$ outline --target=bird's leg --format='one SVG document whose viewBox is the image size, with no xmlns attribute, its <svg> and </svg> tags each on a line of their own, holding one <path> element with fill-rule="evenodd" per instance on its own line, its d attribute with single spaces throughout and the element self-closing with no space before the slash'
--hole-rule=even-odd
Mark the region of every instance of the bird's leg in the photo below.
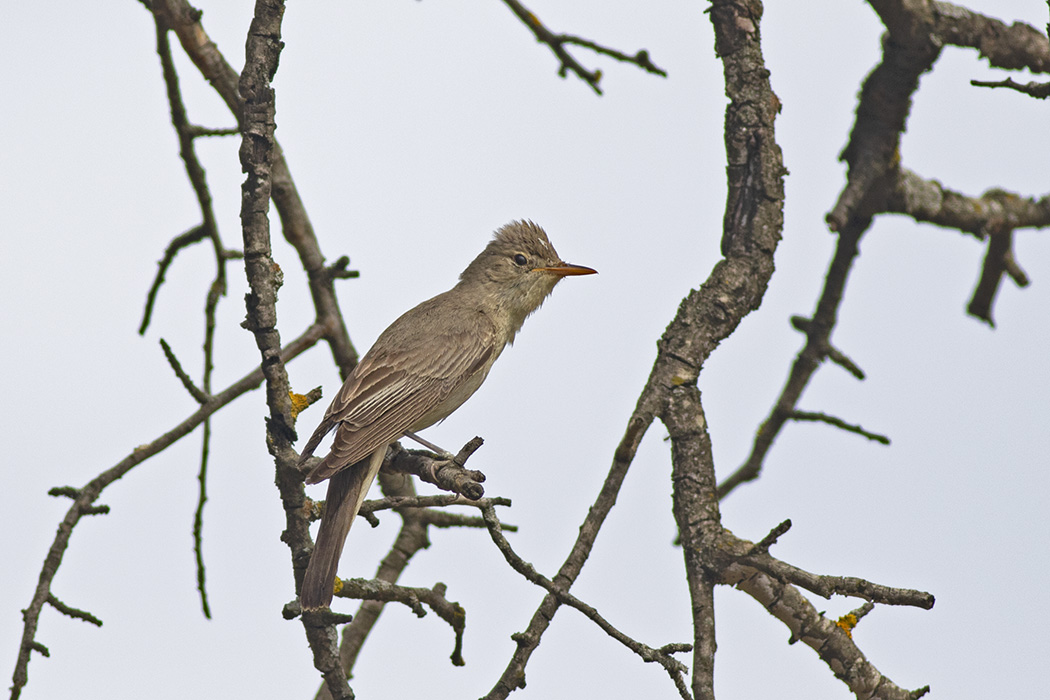
<svg viewBox="0 0 1050 700">
<path fill-rule="evenodd" d="M 456 456 L 410 431 L 406 431 L 403 435 L 415 441 L 441 456 L 445 460 L 450 461 L 461 467 L 464 467 L 456 461 Z"/>
</svg>

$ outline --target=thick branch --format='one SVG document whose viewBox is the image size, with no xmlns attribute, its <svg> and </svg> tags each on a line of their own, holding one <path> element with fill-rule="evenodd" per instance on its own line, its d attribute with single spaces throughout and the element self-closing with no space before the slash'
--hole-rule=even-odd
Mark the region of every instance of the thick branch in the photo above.
<svg viewBox="0 0 1050 700">
<path fill-rule="evenodd" d="M 829 598 L 833 595 L 841 595 L 861 598 L 879 604 L 916 607 L 928 610 L 934 606 L 935 600 L 933 595 L 927 592 L 881 585 L 856 577 L 832 576 L 814 574 L 777 559 L 765 553 L 740 557 L 737 561 L 742 565 L 749 566 L 775 577 L 781 582 L 793 584 L 810 591 L 824 598 Z"/>
<path fill-rule="evenodd" d="M 1009 26 L 998 20 L 972 11 L 964 7 L 945 2 L 934 1 L 929 3 L 933 20 L 933 33 L 942 43 L 977 49 L 980 56 L 988 61 L 992 67 L 1015 70 L 1027 68 L 1035 73 L 1050 73 L 1050 44 L 1046 34 L 1024 23 L 1016 22 Z"/>
<path fill-rule="evenodd" d="M 275 460 L 277 483 L 286 512 L 286 528 L 282 537 L 291 550 L 297 590 L 302 578 L 301 566 L 310 551 L 309 522 L 301 505 L 305 499 L 302 476 L 297 468 L 298 456 L 292 447 L 295 435 L 289 384 L 284 365 L 274 351 L 279 345 L 276 304 L 281 277 L 272 257 L 268 214 L 271 190 L 271 170 L 276 150 L 274 138 L 275 96 L 270 82 L 276 71 L 282 43 L 280 36 L 284 6 L 280 0 L 258 0 L 246 43 L 245 67 L 238 86 L 244 101 L 241 123 L 242 141 L 240 156 L 246 178 L 242 186 L 241 218 L 246 270 L 250 290 L 246 297 L 247 316 L 244 326 L 252 332 L 261 355 L 266 384 L 266 401 L 269 411 L 266 423 L 266 443 Z M 338 700 L 352 699 L 353 695 L 339 661 L 335 625 L 330 615 L 307 611 L 301 617 L 316 668 L 322 673 L 331 695 Z"/>
<path fill-rule="evenodd" d="M 980 239 L 996 232 L 1021 228 L 1050 226 L 1050 194 L 1037 199 L 998 189 L 991 189 L 978 196 L 971 196 L 946 188 L 936 180 L 928 180 L 905 168 L 901 168 L 891 188 L 884 208 L 884 212 L 904 214 L 915 220 L 961 231 Z"/>
<path fill-rule="evenodd" d="M 759 307 L 773 272 L 773 257 L 783 225 L 783 163 L 773 127 L 780 103 L 771 88 L 762 53 L 759 25 L 762 13 L 760 1 L 741 3 L 715 2 L 711 11 L 718 55 L 722 58 L 729 106 L 726 113 L 725 133 L 729 179 L 721 248 L 724 256 L 698 291 L 687 296 L 659 344 L 660 353 L 646 390 L 661 395 L 659 417 L 669 430 L 672 456 L 673 511 L 680 535 L 690 596 L 694 639 L 692 691 L 697 700 L 714 698 L 715 631 L 713 589 L 717 581 L 710 570 L 712 554 L 718 551 L 722 532 L 711 442 L 696 383 L 698 372 L 716 346 L 733 331 L 749 312 Z"/>
<path fill-rule="evenodd" d="M 702 288 L 686 297 L 661 341 L 657 360 L 628 424 L 605 481 L 580 530 L 576 543 L 552 583 L 565 593 L 575 581 L 612 506 L 641 439 L 654 417 L 666 407 L 674 387 L 695 384 L 702 362 L 748 311 L 757 307 L 773 270 L 772 256 L 781 232 L 784 167 L 771 128 L 778 103 L 769 86 L 758 45 L 759 3 L 738 4 L 717 2 L 711 13 L 716 29 L 716 49 L 725 62 L 727 92 L 733 102 L 727 115 L 727 149 L 729 153 L 730 189 L 722 244 L 728 258 L 718 264 Z M 562 602 L 557 595 L 548 592 L 525 631 L 514 636 L 518 646 L 506 670 L 486 698 L 503 698 L 525 682 L 525 666 Z M 694 654 L 706 655 L 714 640 L 702 625 L 695 631 L 701 642 Z M 698 684 L 694 670 L 694 690 Z"/>
<path fill-rule="evenodd" d="M 915 691 L 902 689 L 880 673 L 866 658 L 853 641 L 850 635 L 834 621 L 825 617 L 793 586 L 780 582 L 776 578 L 741 565 L 734 565 L 726 569 L 724 581 L 749 594 L 791 630 L 792 642 L 801 641 L 813 649 L 839 679 L 845 683 L 856 697 L 883 700 L 914 700 L 928 692 L 928 687 Z"/>
<path fill-rule="evenodd" d="M 882 210 L 887 177 L 892 180 L 899 162 L 899 146 L 911 105 L 911 99 L 921 75 L 932 68 L 940 53 L 941 46 L 925 30 L 933 22 L 930 16 L 908 14 L 912 8 L 925 3 L 902 3 L 871 0 L 890 32 L 883 40 L 883 59 L 863 83 L 854 127 L 849 142 L 841 156 L 849 166 L 847 183 L 834 208 L 826 217 L 831 231 L 842 231 L 851 220 L 864 221 L 872 212 Z"/>
</svg>

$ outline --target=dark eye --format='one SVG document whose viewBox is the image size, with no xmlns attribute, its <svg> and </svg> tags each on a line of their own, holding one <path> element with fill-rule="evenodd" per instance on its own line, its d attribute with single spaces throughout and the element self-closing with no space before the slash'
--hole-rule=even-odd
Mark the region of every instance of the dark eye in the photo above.
<svg viewBox="0 0 1050 700">
<path fill-rule="evenodd" d="M 525 266 L 527 263 L 527 258 L 522 254 L 518 253 L 513 257 L 513 261 L 519 266 Z"/>
</svg>

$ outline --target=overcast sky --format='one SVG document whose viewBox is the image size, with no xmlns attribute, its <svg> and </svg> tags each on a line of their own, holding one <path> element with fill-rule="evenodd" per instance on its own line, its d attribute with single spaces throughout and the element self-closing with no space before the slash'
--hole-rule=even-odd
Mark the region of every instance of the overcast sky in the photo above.
<svg viewBox="0 0 1050 700">
<path fill-rule="evenodd" d="M 529 6 L 549 26 L 631 52 L 646 47 L 666 80 L 577 50 L 583 64 L 603 69 L 603 98 L 575 78 L 558 79 L 555 60 L 501 2 L 401 2 L 289 3 L 277 78 L 277 133 L 327 258 L 349 255 L 361 278 L 339 283 L 340 300 L 355 344 L 362 353 L 397 314 L 450 286 L 497 226 L 519 217 L 543 224 L 562 257 L 601 272 L 562 283 L 470 402 L 426 436 L 453 451 L 476 434 L 487 440 L 470 465 L 487 473 L 486 492 L 515 500 L 501 518 L 522 527 L 511 543 L 548 576 L 561 564 L 600 485 L 655 356 L 655 343 L 688 290 L 701 284 L 717 260 L 725 194 L 722 77 L 703 3 L 534 2 Z M 932 686 L 933 698 L 1036 697 L 1043 693 L 1050 640 L 1037 622 L 1050 572 L 1048 420 L 1050 413 L 1050 235 L 1024 230 L 1015 236 L 1016 257 L 1034 281 L 1025 291 L 1005 282 L 995 305 L 996 330 L 964 314 L 984 256 L 984 244 L 959 233 L 883 216 L 865 237 L 833 338 L 869 375 L 861 384 L 835 366 L 822 367 L 800 403 L 892 437 L 889 448 L 819 425 L 788 425 L 767 459 L 765 475 L 723 502 L 724 524 L 740 537 L 757 539 L 786 517 L 795 524 L 772 553 L 808 570 L 933 592 L 933 611 L 877 607 L 854 634 L 871 662 L 902 687 Z M 150 15 L 135 1 L 96 3 L 9 3 L 0 32 L 3 245 L 0 249 L 0 366 L 5 367 L 6 507 L 0 509 L 0 668 L 13 669 L 26 606 L 67 501 L 45 495 L 53 485 L 80 485 L 189 415 L 196 407 L 167 366 L 157 341 L 166 338 L 187 368 L 200 375 L 204 298 L 214 270 L 207 247 L 185 251 L 170 271 L 147 335 L 136 335 L 147 290 L 168 240 L 199 222 L 169 119 Z M 205 546 L 213 621 L 199 614 L 191 536 L 201 435 L 195 432 L 103 493 L 112 514 L 80 522 L 53 587 L 56 596 L 105 620 L 101 629 L 45 611 L 37 637 L 52 657 L 33 656 L 25 698 L 311 697 L 318 682 L 300 624 L 281 619 L 280 608 L 294 596 L 287 548 L 278 539 L 284 520 L 263 438 L 263 393 L 256 390 L 215 416 Z M 741 464 L 802 343 L 788 317 L 812 312 L 834 241 L 823 222 L 844 182 L 838 153 L 847 140 L 860 83 L 878 59 L 881 25 L 866 3 L 768 2 L 761 32 L 773 86 L 784 106 L 775 128 L 788 168 L 785 230 L 764 304 L 713 354 L 700 379 L 720 476 Z M 464 669 L 450 666 L 453 635 L 444 622 L 389 605 L 353 672 L 357 697 L 479 698 L 498 679 L 542 593 L 508 569 L 484 531 L 436 531 L 401 582 L 428 587 L 441 580 L 467 611 Z M 1001 79 L 973 51 L 949 48 L 921 84 L 901 150 L 905 166 L 970 195 L 998 186 L 1028 196 L 1047 192 L 1048 106 L 1015 93 L 972 88 L 970 79 Z M 651 646 L 690 641 L 689 605 L 670 506 L 669 448 L 662 425 L 653 424 L 575 592 L 626 633 Z M 762 697 L 849 698 L 850 694 L 808 647 L 787 644 L 789 632 L 742 592 L 718 590 L 716 688 L 720 700 Z M 643 663 L 572 610 L 562 609 L 527 668 L 528 687 L 514 698 L 677 697 L 663 670 Z M 225 386 L 259 362 L 253 338 L 242 330 L 244 275 L 235 264 L 219 321 L 216 388 Z M 199 141 L 226 245 L 240 245 L 237 137 Z M 286 275 L 277 312 L 284 339 L 295 337 L 313 318 L 303 277 L 292 249 L 279 241 L 274 252 Z M 241 67 L 251 2 L 204 3 L 204 27 L 233 65 Z M 399 521 L 387 514 L 378 530 L 356 525 L 340 570 L 343 576 L 371 576 Z M 182 54 L 177 59 L 192 121 L 213 128 L 235 122 Z M 296 389 L 339 387 L 327 350 L 320 347 L 288 367 Z M 1038 0 L 980 0 L 969 8 L 1045 28 L 1048 6 Z M 836 617 L 861 603 L 839 598 L 816 605 Z M 311 431 L 324 409 L 304 413 L 300 433 Z"/>
</svg>

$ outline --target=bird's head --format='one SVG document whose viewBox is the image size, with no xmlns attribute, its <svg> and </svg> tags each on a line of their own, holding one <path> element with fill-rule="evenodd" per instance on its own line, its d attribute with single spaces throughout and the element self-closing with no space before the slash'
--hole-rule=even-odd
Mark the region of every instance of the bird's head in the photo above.
<svg viewBox="0 0 1050 700">
<path fill-rule="evenodd" d="M 563 262 L 542 228 L 530 221 L 514 221 L 499 229 L 482 253 L 475 258 L 460 276 L 461 285 L 479 286 L 485 290 L 483 298 L 495 308 L 503 310 L 509 315 L 513 334 L 520 328 L 526 317 L 538 308 L 560 280 L 567 276 L 595 274 L 595 269 Z"/>
</svg>

